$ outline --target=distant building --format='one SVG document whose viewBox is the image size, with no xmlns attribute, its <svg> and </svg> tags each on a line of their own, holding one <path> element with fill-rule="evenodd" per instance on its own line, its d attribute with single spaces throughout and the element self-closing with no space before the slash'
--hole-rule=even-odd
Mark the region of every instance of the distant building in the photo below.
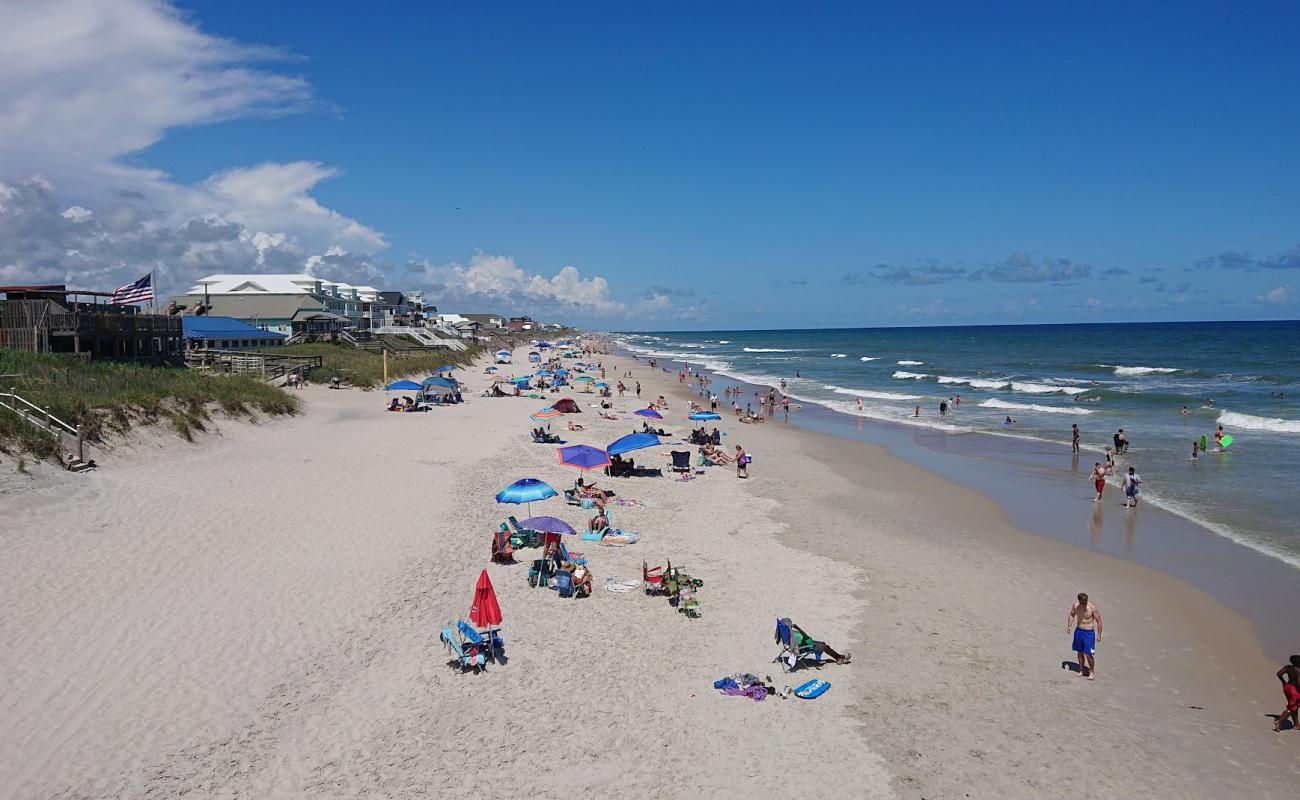
<svg viewBox="0 0 1300 800">
<path fill-rule="evenodd" d="M 185 316 L 213 316 L 234 318 L 259 329 L 291 336 L 295 334 L 325 334 L 339 332 L 350 325 L 348 319 L 328 310 L 320 300 L 310 295 L 232 295 L 185 295 L 172 298 L 171 302 L 182 308 Z"/>
<path fill-rule="evenodd" d="M 518 332 L 531 331 L 536 327 L 536 323 L 531 318 L 526 316 L 520 317 L 511 317 L 505 326 L 507 329 Z"/>
<path fill-rule="evenodd" d="M 482 328 L 487 330 L 504 328 L 506 320 L 500 315 L 492 314 L 463 314 L 464 318 L 481 324 Z"/>
<path fill-rule="evenodd" d="M 211 349 L 234 350 L 283 345 L 287 335 L 256 327 L 230 316 L 182 316 L 183 332 L 187 347 L 191 349 Z"/>
</svg>

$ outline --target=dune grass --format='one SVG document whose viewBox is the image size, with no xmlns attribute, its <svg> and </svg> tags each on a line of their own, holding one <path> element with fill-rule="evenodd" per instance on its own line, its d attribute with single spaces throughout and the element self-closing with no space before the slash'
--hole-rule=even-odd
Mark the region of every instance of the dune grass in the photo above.
<svg viewBox="0 0 1300 800">
<path fill-rule="evenodd" d="M 335 377 L 348 380 L 356 387 L 379 387 L 383 381 L 383 358 L 381 354 L 359 349 L 347 344 L 317 343 L 306 343 L 265 349 L 269 353 L 288 355 L 322 356 L 323 369 L 311 371 L 310 379 L 318 383 L 328 381 Z M 392 355 L 388 356 L 388 376 L 390 381 L 405 377 L 420 378 L 428 377 L 436 369 L 445 365 L 466 367 L 489 348 L 485 344 L 474 342 L 464 351 L 439 350 L 427 353 Z"/>
<path fill-rule="evenodd" d="M 184 437 L 190 439 L 194 431 L 204 430 L 214 411 L 233 417 L 245 417 L 257 412 L 272 415 L 297 413 L 299 401 L 288 393 L 250 377 L 205 375 L 182 368 L 143 366 L 102 361 L 87 361 L 71 356 L 0 349 L 0 373 L 19 376 L 0 379 L 5 391 L 14 386 L 19 395 L 72 425 L 80 425 L 87 441 L 101 441 L 109 432 L 124 432 L 136 425 L 167 421 Z M 0 450 L 46 456 L 55 454 L 54 438 L 26 424 L 9 411 L 0 408 Z"/>
</svg>

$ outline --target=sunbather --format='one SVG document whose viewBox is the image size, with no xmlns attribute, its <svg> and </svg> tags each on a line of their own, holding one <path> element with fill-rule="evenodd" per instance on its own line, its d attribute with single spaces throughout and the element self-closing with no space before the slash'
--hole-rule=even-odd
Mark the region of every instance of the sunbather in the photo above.
<svg viewBox="0 0 1300 800">
<path fill-rule="evenodd" d="M 845 664 L 850 663 L 851 653 L 840 654 L 823 641 L 813 639 L 797 625 L 790 622 L 792 644 L 801 649 L 811 645 L 817 653 L 830 657 L 838 664 Z M 779 631 L 775 636 L 776 643 L 781 644 Z"/>
<path fill-rule="evenodd" d="M 584 427 L 580 424 L 570 421 L 567 424 L 568 430 L 573 431 L 583 431 Z"/>
<path fill-rule="evenodd" d="M 587 527 L 589 532 L 597 532 L 602 531 L 609 527 L 609 519 L 603 507 L 589 521 Z"/>
<path fill-rule="evenodd" d="M 608 494 L 594 485 L 587 485 L 582 478 L 578 478 L 575 486 L 575 490 L 580 497 L 588 497 L 593 499 L 599 507 L 603 510 L 608 500 Z"/>
</svg>

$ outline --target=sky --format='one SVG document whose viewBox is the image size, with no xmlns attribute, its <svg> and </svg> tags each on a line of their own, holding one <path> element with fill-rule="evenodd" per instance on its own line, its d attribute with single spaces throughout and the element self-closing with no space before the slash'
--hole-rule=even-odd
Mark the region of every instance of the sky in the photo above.
<svg viewBox="0 0 1300 800">
<path fill-rule="evenodd" d="M 515 3 L 253 3 L 240 0 L 0 0 L 0 284 L 59 280 L 82 288 L 113 289 L 153 269 L 164 297 L 211 273 L 300 272 L 387 289 L 425 288 L 444 312 L 521 314 L 605 329 L 701 329 L 1280 318 L 1300 317 L 1300 10 L 1295 3 L 1063 4 Z"/>
</svg>

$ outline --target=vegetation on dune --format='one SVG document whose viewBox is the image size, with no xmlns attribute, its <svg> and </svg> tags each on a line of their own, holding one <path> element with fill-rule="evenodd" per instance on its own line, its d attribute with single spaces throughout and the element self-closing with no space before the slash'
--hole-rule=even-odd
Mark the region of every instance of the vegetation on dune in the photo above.
<svg viewBox="0 0 1300 800">
<path fill-rule="evenodd" d="M 155 367 L 100 361 L 86 361 L 73 356 L 0 349 L 0 373 L 18 376 L 0 379 L 4 392 L 13 386 L 19 395 L 72 425 L 80 425 L 86 441 L 100 441 L 109 432 L 123 432 L 135 425 L 167 421 L 187 440 L 195 430 L 203 431 L 214 410 L 233 417 L 250 416 L 255 412 L 276 415 L 297 413 L 299 399 L 252 377 L 207 375 L 181 368 Z M 18 419 L 13 413 L 0 408 L 0 450 L 31 453 L 40 456 L 54 455 L 54 438 Z"/>
<path fill-rule="evenodd" d="M 353 386 L 378 388 L 383 383 L 384 369 L 383 356 L 379 353 L 358 349 L 346 344 L 318 343 L 305 343 L 265 349 L 264 352 L 283 355 L 322 356 L 322 369 L 312 371 L 309 377 L 314 383 L 326 382 L 336 377 L 350 381 Z M 468 366 L 488 349 L 487 345 L 475 341 L 464 351 L 438 350 L 425 353 L 388 355 L 388 376 L 390 381 L 406 377 L 427 377 L 441 366 L 452 365 L 458 368 Z"/>
</svg>

